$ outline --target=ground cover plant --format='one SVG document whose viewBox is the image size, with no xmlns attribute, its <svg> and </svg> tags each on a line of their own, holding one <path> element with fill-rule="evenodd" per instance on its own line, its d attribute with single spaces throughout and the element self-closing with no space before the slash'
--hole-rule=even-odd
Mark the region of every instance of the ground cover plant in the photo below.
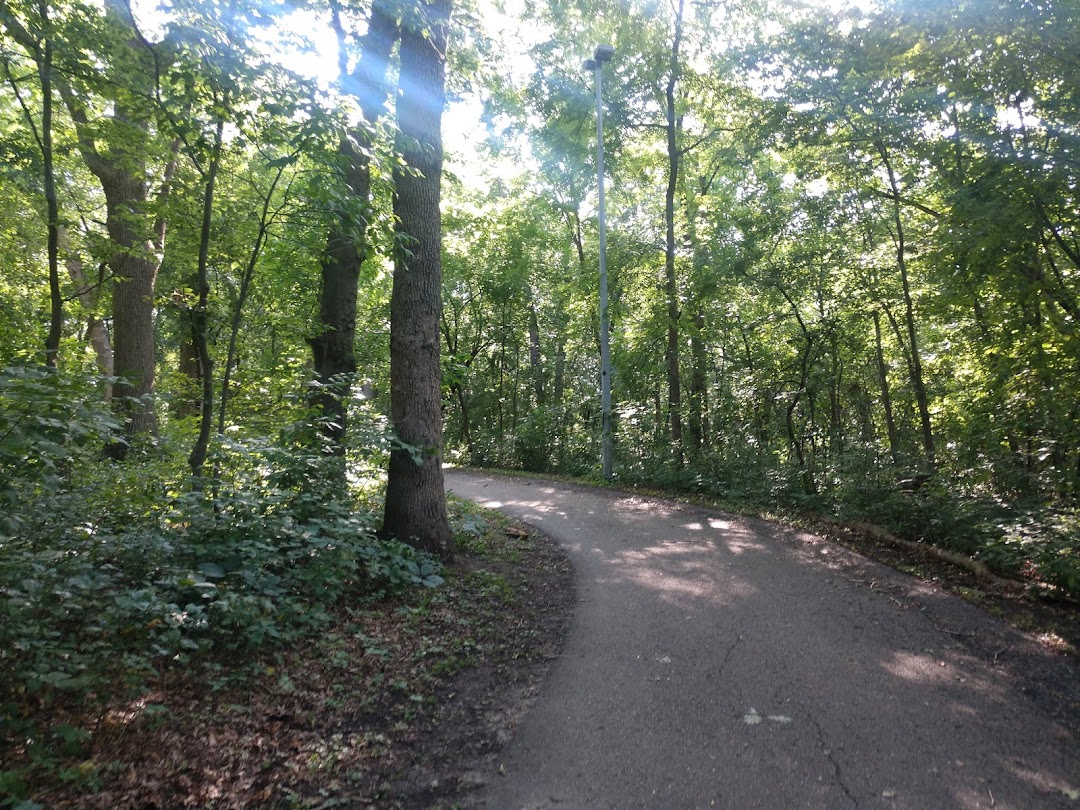
<svg viewBox="0 0 1080 810">
<path fill-rule="evenodd" d="M 572 602 L 570 570 L 555 546 L 461 503 L 453 506 L 460 556 L 450 569 L 402 544 L 378 540 L 363 519 L 322 503 L 317 519 L 279 490 L 269 503 L 275 517 L 254 519 L 251 502 L 220 504 L 217 514 L 234 516 L 233 539 L 217 536 L 178 563 L 160 556 L 168 532 L 133 548 L 134 530 L 100 545 L 93 562 L 64 565 L 47 575 L 41 554 L 28 564 L 35 581 L 17 578 L 26 572 L 5 558 L 6 623 L 0 800 L 12 807 L 314 807 L 339 806 L 423 807 L 472 788 L 467 765 L 493 753 L 504 742 L 559 645 Z M 71 544 L 49 551 L 50 565 L 85 552 Z M 188 506 L 186 518 L 212 518 Z M 83 583 L 98 568 L 106 574 Z"/>
<path fill-rule="evenodd" d="M 116 707 L 146 701 L 148 693 L 167 693 L 173 680 L 200 676 L 220 687 L 248 676 L 258 660 L 318 636 L 344 606 L 370 603 L 442 584 L 441 561 L 398 540 L 376 537 L 375 491 L 341 490 L 336 484 L 343 459 L 325 451 L 316 423 L 303 421 L 284 427 L 275 438 L 220 439 L 209 460 L 216 475 L 192 488 L 181 455 L 165 445 L 131 449 L 123 462 L 101 460 L 118 424 L 98 396 L 99 379 L 68 379 L 49 371 L 11 369 L 0 376 L 1 414 L 0 495 L 6 507 L 0 533 L 0 718 L 0 792 L 8 801 L 28 796 L 38 782 L 61 779 L 92 787 L 97 769 L 71 759 L 94 748 L 96 734 Z M 149 716 L 160 708 L 150 700 Z"/>
<path fill-rule="evenodd" d="M 0 739 L 6 751 L 0 789 L 25 797 L 49 774 L 86 782 L 68 754 L 92 745 L 97 724 L 72 720 L 72 707 L 93 706 L 100 716 L 189 670 L 228 684 L 213 668 L 306 644 L 342 621 L 342 608 L 436 586 L 453 549 L 440 461 L 598 480 L 605 439 L 614 438 L 610 485 L 651 488 L 800 522 L 926 561 L 962 558 L 1053 607 L 1080 599 L 1080 183 L 1077 167 L 1079 19 L 1075 2 L 1016 0 L 729 3 L 563 0 L 455 14 L 450 0 L 374 0 L 313 10 L 247 0 L 156 3 L 11 0 L 0 6 Z M 611 414 L 601 413 L 600 323 L 609 323 Z M 589 77 L 579 67 L 604 42 L 615 52 Z M 599 312 L 600 243 L 610 283 L 607 313 Z M 597 184 L 609 192 L 601 241 Z"/>
</svg>

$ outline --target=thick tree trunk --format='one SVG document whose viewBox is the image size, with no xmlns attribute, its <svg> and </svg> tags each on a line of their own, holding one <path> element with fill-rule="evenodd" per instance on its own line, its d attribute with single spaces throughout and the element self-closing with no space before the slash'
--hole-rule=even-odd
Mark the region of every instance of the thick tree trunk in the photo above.
<svg viewBox="0 0 1080 810">
<path fill-rule="evenodd" d="M 154 220 L 148 209 L 148 189 L 144 179 L 145 165 L 140 162 L 140 172 L 131 174 L 125 167 L 115 166 L 116 171 L 99 175 L 106 199 L 106 225 L 114 251 L 109 261 L 112 277 L 114 368 L 119 379 L 114 390 L 117 409 L 124 415 L 129 435 L 157 433 L 156 415 L 152 398 L 155 387 L 155 360 L 153 318 L 154 290 L 161 259 L 144 228 Z"/>
<path fill-rule="evenodd" d="M 381 115 L 387 94 L 386 73 L 390 53 L 397 38 L 397 29 L 393 18 L 378 1 L 373 7 L 356 69 L 348 78 L 349 85 L 357 88 L 356 93 L 365 121 L 353 131 L 343 136 L 339 145 L 339 154 L 344 170 L 344 181 L 362 211 L 362 222 L 357 222 L 345 211 L 329 233 L 322 262 L 319 323 L 322 331 L 308 341 L 312 349 L 317 389 L 314 399 L 326 421 L 324 431 L 332 441 L 335 453 L 343 455 L 348 400 L 357 366 L 354 353 L 357 289 L 360 268 L 367 254 L 366 228 L 370 218 L 370 129 Z M 347 76 L 344 67 L 344 37 L 335 4 L 333 18 L 341 41 L 342 77 Z"/>
<path fill-rule="evenodd" d="M 450 0 L 438 0 L 421 6 L 425 18 L 419 23 L 401 26 L 401 61 L 397 115 L 400 134 L 398 144 L 405 168 L 395 171 L 394 209 L 398 225 L 391 309 L 391 423 L 399 439 L 416 449 L 419 458 L 400 448 L 391 452 L 382 532 L 412 543 L 425 550 L 445 556 L 452 555 L 452 534 L 448 522 L 441 464 L 442 428 L 440 377 L 441 263 L 441 221 L 440 208 L 442 149 L 440 128 L 445 99 L 445 58 L 451 7 Z"/>
<path fill-rule="evenodd" d="M 164 220 L 154 214 L 150 201 L 147 160 L 150 150 L 149 117 L 136 107 L 137 92 L 114 100 L 111 116 L 104 122 L 90 122 L 90 114 L 79 96 L 60 80 L 56 86 L 75 124 L 80 152 L 88 168 L 99 179 L 106 201 L 106 228 L 111 244 L 113 357 L 115 374 L 120 378 L 114 389 L 114 407 L 124 420 L 128 437 L 156 433 L 157 423 L 153 396 L 155 388 L 154 289 L 165 237 Z M 153 74 L 146 44 L 136 34 L 129 6 L 121 0 L 105 0 L 105 21 L 127 40 L 126 66 L 137 73 L 131 80 L 136 83 Z M 167 193 L 176 163 L 170 162 L 162 173 L 161 197 Z M 128 445 L 116 442 L 108 448 L 111 455 L 122 458 Z"/>
</svg>

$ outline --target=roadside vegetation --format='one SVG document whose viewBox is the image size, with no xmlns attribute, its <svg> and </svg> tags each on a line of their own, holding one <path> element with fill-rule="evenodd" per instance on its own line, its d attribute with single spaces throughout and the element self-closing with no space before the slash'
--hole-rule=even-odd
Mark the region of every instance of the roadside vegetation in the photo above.
<svg viewBox="0 0 1080 810">
<path fill-rule="evenodd" d="M 552 546 L 462 502 L 450 505 L 459 557 L 452 567 L 399 541 L 376 537 L 381 453 L 349 458 L 350 475 L 373 481 L 342 498 L 325 467 L 344 460 L 312 449 L 318 426 L 301 421 L 274 438 L 216 445 L 209 461 L 217 472 L 211 490 L 186 492 L 183 462 L 155 452 L 119 463 L 85 463 L 98 455 L 112 419 L 104 410 L 71 411 L 76 391 L 56 389 L 59 377 L 42 374 L 18 382 L 33 389 L 33 405 L 13 429 L 34 464 L 5 462 L 5 527 L 0 536 L 0 585 L 4 619 L 0 627 L 0 805 L 18 808 L 175 806 L 187 803 L 208 807 L 323 807 L 363 800 L 383 807 L 416 806 L 470 787 L 459 772 L 466 748 L 482 758 L 506 729 L 475 722 L 476 703 L 523 706 L 528 694 L 505 695 L 531 666 L 539 672 L 558 646 L 572 591 L 569 569 Z M 436 732 L 461 735 L 452 749 L 423 752 L 412 747 Z M 457 672 L 483 664 L 488 676 L 450 689 Z M 517 674 L 506 678 L 502 668 L 512 660 Z"/>
</svg>

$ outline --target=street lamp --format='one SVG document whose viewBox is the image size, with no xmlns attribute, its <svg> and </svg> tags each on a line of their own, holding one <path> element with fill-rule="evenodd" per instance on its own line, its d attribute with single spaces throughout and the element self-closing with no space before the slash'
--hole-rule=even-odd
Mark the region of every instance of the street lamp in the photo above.
<svg viewBox="0 0 1080 810">
<path fill-rule="evenodd" d="M 601 44 L 596 47 L 593 58 L 584 61 L 584 69 L 593 71 L 595 76 L 597 123 L 597 154 L 599 201 L 598 219 L 599 227 L 599 270 L 601 373 L 602 427 L 602 468 L 605 479 L 611 479 L 613 455 L 612 434 L 611 378 L 606 257 L 606 226 L 603 148 L 602 79 L 602 65 L 613 58 L 614 48 L 609 45 Z"/>
</svg>

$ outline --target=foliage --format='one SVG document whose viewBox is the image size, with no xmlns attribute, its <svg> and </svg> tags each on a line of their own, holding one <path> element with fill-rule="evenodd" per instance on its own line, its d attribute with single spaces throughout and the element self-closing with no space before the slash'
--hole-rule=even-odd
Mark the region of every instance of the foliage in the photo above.
<svg viewBox="0 0 1080 810">
<path fill-rule="evenodd" d="M 598 41 L 616 46 L 604 80 L 611 330 L 617 482 L 691 491 L 771 511 L 819 510 L 878 523 L 900 536 L 958 550 L 1062 593 L 1080 593 L 1076 511 L 1080 490 L 1080 223 L 1077 214 L 1077 7 L 1065 2 L 891 0 L 831 10 L 806 4 L 676 4 L 555 0 L 525 5 L 522 27 L 534 69 L 525 74 L 486 33 L 466 32 L 476 52 L 452 55 L 450 87 L 483 105 L 483 131 L 470 138 L 483 169 L 452 168 L 443 187 L 441 388 L 447 456 L 470 463 L 585 476 L 600 475 L 594 88 L 576 67 Z M 17 1 L 0 8 L 0 307 L 0 492 L 0 663 L 9 716 L 40 743 L 63 704 L 79 695 L 105 702 L 111 684 L 133 691 L 176 664 L 245 656 L 318 629 L 331 605 L 438 581 L 433 561 L 373 536 L 380 469 L 398 443 L 387 431 L 390 284 L 394 225 L 391 178 L 402 166 L 389 123 L 356 130 L 358 96 L 345 73 L 328 89 L 283 68 L 259 43 L 289 11 L 284 5 L 175 3 L 158 33 L 123 15 L 125 4 L 63 1 L 48 8 Z M 357 326 L 346 455 L 330 454 L 310 413 L 312 340 L 325 333 L 318 294 L 330 232 L 371 241 L 355 276 L 357 303 L 341 322 Z M 31 366 L 49 323 L 45 167 L 32 124 L 44 121 L 44 42 L 55 45 L 53 130 L 65 317 L 56 373 Z M 115 380 L 106 369 L 128 286 L 114 277 L 118 258 L 143 260 L 154 288 L 134 303 L 153 331 L 138 347 L 157 384 L 144 400 L 107 399 Z M 183 464 L 208 389 L 219 407 L 202 477 L 190 480 Z M 365 20 L 340 7 L 342 71 L 355 64 Z M 121 448 L 124 415 L 153 414 L 124 466 L 101 451 Z M 116 206 L 103 162 L 140 177 L 135 204 Z M 362 164 L 370 171 L 370 199 L 354 199 L 349 172 Z M 342 132 L 363 153 L 359 164 L 342 152 Z M 192 338 L 196 320 L 207 345 L 197 363 Z M 217 185 L 208 183 L 219 130 Z M 300 48 L 301 27 L 285 23 Z"/>
<path fill-rule="evenodd" d="M 6 708 L 2 735 L 6 746 L 24 739 L 47 750 L 54 717 L 61 718 L 64 707 L 90 701 L 104 705 L 162 682 L 172 667 L 217 662 L 239 654 L 244 660 L 309 636 L 324 625 L 334 604 L 383 597 L 417 585 L 431 587 L 441 583 L 439 562 L 400 542 L 376 539 L 371 512 L 328 485 L 327 465 L 340 461 L 294 439 L 317 431 L 302 424 L 283 432 L 281 440 L 225 441 L 216 446 L 210 461 L 218 472 L 215 493 L 178 490 L 182 467 L 177 455 L 120 464 L 85 463 L 85 446 L 71 439 L 96 438 L 112 426 L 93 412 L 65 411 L 60 434 L 55 408 L 72 402 L 69 390 L 48 375 L 14 370 L 6 377 L 6 400 L 34 403 L 36 410 L 24 409 L 17 441 L 4 444 L 5 460 L 33 451 L 37 458 L 14 492 L 21 495 L 33 483 L 33 501 L 13 502 L 0 536 L 0 588 L 3 620 L 0 624 L 0 701 Z M 58 402 L 20 399 L 16 396 L 59 391 Z M 65 486 L 46 486 L 62 473 Z"/>
<path fill-rule="evenodd" d="M 494 182 L 486 196 L 458 194 L 446 247 L 447 437 L 460 459 L 506 467 L 596 475 L 599 455 L 594 136 L 595 104 L 585 80 L 568 72 L 591 41 L 615 45 L 604 86 L 617 481 L 714 495 L 770 510 L 820 510 L 880 524 L 898 535 L 973 555 L 1004 571 L 1074 593 L 1080 549 L 1060 527 L 1080 496 L 1080 332 L 1080 252 L 1077 248 L 1075 130 L 1080 111 L 1063 89 L 1075 74 L 1075 8 L 972 0 L 948 6 L 903 0 L 833 11 L 783 3 L 774 8 L 693 6 L 686 14 L 643 0 L 613 8 L 588 0 L 535 5 L 534 73 L 505 77 L 489 106 L 528 133 L 537 176 L 515 188 Z M 664 113 L 669 88 L 675 98 L 675 163 Z M 665 261 L 665 216 L 674 217 L 674 268 Z M 676 172 L 674 211 L 664 211 L 670 173 Z M 515 150 L 515 140 L 504 136 L 497 148 Z"/>
<path fill-rule="evenodd" d="M 103 381 L 94 376 L 64 375 L 43 368 L 12 366 L 0 371 L 0 497 L 5 513 L 0 520 L 0 536 L 17 534 L 22 514 L 31 511 L 36 500 L 56 493 L 63 488 L 77 468 L 91 461 L 118 426 L 117 420 L 102 404 L 100 394 Z"/>
</svg>

